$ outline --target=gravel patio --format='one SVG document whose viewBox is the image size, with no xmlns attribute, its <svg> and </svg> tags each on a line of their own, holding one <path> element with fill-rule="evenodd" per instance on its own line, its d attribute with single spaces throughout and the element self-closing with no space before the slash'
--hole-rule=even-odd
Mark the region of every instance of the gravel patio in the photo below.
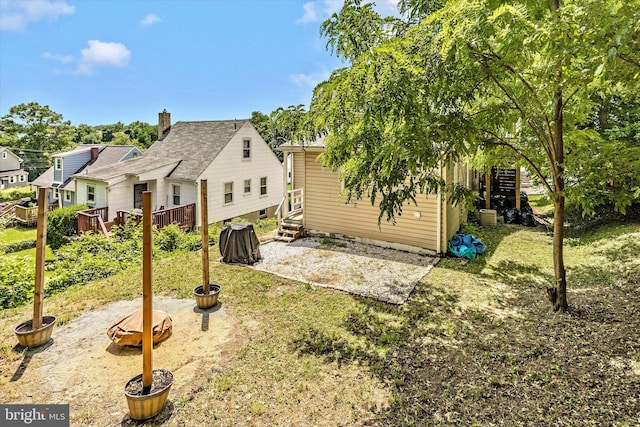
<svg viewBox="0 0 640 427">
<path fill-rule="evenodd" d="M 339 239 L 308 237 L 289 243 L 274 241 L 260 245 L 262 260 L 251 267 L 286 278 L 317 286 L 337 289 L 356 295 L 367 297 L 394 304 L 402 304 L 407 300 L 419 280 L 426 275 L 440 258 L 422 255 Z"/>
</svg>

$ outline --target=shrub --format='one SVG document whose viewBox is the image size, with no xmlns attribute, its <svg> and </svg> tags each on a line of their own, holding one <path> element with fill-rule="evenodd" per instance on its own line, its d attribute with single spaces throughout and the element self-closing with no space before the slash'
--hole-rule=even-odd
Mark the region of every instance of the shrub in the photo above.
<svg viewBox="0 0 640 427">
<path fill-rule="evenodd" d="M 217 222 L 215 222 L 210 225 L 208 229 L 209 245 L 213 245 L 218 241 L 221 229 Z"/>
<path fill-rule="evenodd" d="M 108 238 L 100 234 L 85 233 L 78 239 L 73 241 L 56 252 L 57 261 L 47 268 L 52 272 L 51 278 L 47 283 L 47 293 L 59 292 L 75 284 L 82 284 L 92 280 L 107 277 L 119 271 L 140 263 L 142 251 L 142 239 L 119 240 L 112 238 Z"/>
<path fill-rule="evenodd" d="M 7 253 L 11 253 L 33 248 L 36 247 L 36 240 L 24 240 L 5 244 L 0 244 L 0 252 Z"/>
<path fill-rule="evenodd" d="M 16 188 L 0 191 L 0 202 L 5 202 L 18 200 L 24 198 L 32 198 L 32 199 L 36 197 L 35 191 L 32 190 L 28 187 L 19 187 L 21 188 Z"/>
<path fill-rule="evenodd" d="M 4 309 L 16 307 L 21 305 L 28 301 L 33 295 L 33 285 L 35 277 L 35 272 L 31 265 L 28 258 L 24 257 L 8 257 L 4 256 L 0 258 L 0 308 Z"/>
<path fill-rule="evenodd" d="M 178 225 L 172 224 L 161 229 L 154 234 L 154 244 L 158 249 L 166 252 L 170 252 L 178 250 L 193 251 L 201 248 L 201 238 L 199 234 L 183 232 Z"/>
<path fill-rule="evenodd" d="M 87 206 L 83 205 L 61 208 L 59 208 L 49 212 L 47 216 L 48 225 L 47 228 L 47 242 L 53 250 L 57 249 L 70 242 L 70 237 L 77 235 L 78 211 L 87 209 Z"/>
</svg>

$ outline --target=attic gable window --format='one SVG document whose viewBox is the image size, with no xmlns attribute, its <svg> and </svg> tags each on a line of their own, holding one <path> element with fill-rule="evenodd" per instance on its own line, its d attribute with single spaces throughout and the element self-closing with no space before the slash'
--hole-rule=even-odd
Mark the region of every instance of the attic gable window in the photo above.
<svg viewBox="0 0 640 427">
<path fill-rule="evenodd" d="M 251 140 L 249 139 L 244 139 L 243 142 L 242 159 L 250 159 L 251 157 Z"/>
<path fill-rule="evenodd" d="M 55 169 L 58 170 L 62 170 L 62 158 L 60 157 L 56 157 L 55 160 Z"/>
<path fill-rule="evenodd" d="M 7 158 L 7 152 L 5 151 L 6 152 L 2 152 L 2 158 L 5 159 Z"/>
</svg>

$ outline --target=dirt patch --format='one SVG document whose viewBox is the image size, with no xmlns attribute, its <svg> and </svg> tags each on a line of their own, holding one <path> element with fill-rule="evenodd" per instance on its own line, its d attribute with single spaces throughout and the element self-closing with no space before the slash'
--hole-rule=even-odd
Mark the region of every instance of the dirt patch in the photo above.
<svg viewBox="0 0 640 427">
<path fill-rule="evenodd" d="M 273 242 L 261 245 L 260 249 L 263 259 L 252 267 L 258 270 L 268 272 L 286 278 L 319 286 L 342 290 L 353 294 L 372 298 L 395 304 L 401 304 L 405 302 L 420 279 L 424 277 L 437 262 L 439 258 L 368 245 L 346 240 L 332 240 L 313 238 L 304 238 L 291 243 Z"/>
<path fill-rule="evenodd" d="M 65 404 L 69 402 L 72 425 L 83 425 L 100 420 L 102 425 L 117 425 L 128 419 L 128 410 L 123 388 L 128 380 L 142 372 L 142 352 L 140 348 L 119 347 L 108 338 L 106 332 L 113 321 L 121 315 L 137 310 L 142 306 L 141 299 L 131 301 L 120 301 L 87 313 L 60 327 L 55 327 L 50 342 L 44 347 L 24 352 L 24 357 L 3 368 L 0 380 L 2 386 L 1 399 L 3 403 Z M 156 297 L 154 301 L 154 309 L 164 311 L 171 316 L 173 324 L 172 336 L 153 348 L 153 368 L 171 370 L 175 378 L 171 394 L 184 396 L 203 387 L 210 373 L 222 367 L 246 341 L 247 336 L 232 312 L 221 303 L 206 311 L 198 309 L 193 300 Z"/>
</svg>

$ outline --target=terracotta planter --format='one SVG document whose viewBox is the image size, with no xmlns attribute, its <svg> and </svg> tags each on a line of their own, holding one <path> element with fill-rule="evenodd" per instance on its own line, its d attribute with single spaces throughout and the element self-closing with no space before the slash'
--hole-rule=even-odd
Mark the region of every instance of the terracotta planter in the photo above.
<svg viewBox="0 0 640 427">
<path fill-rule="evenodd" d="M 33 348 L 41 346 L 47 343 L 51 338 L 53 328 L 56 318 L 55 316 L 43 316 L 42 327 L 34 331 L 32 328 L 33 320 L 26 321 L 18 325 L 14 330 L 20 345 L 29 348 Z"/>
<path fill-rule="evenodd" d="M 203 309 L 207 309 L 211 308 L 217 304 L 220 291 L 221 291 L 221 286 L 217 284 L 209 284 L 210 290 L 209 294 L 204 294 L 203 286 L 199 286 L 194 289 L 193 294 L 195 297 L 198 308 Z"/>
<path fill-rule="evenodd" d="M 163 410 L 173 382 L 173 375 L 171 371 L 165 370 L 153 370 L 153 380 L 150 392 L 144 394 L 142 386 L 142 374 L 137 375 L 129 380 L 126 385 L 124 391 L 128 404 L 130 417 L 135 420 L 144 420 L 155 416 Z"/>
</svg>

